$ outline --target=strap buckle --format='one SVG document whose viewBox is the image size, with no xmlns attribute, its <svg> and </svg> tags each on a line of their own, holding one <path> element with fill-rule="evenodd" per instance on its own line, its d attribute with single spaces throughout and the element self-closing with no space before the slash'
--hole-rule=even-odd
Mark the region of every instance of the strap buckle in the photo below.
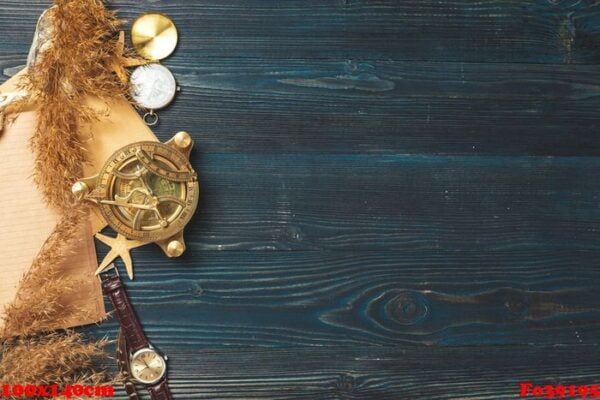
<svg viewBox="0 0 600 400">
<path fill-rule="evenodd" d="M 120 277 L 119 271 L 114 262 L 108 265 L 102 272 L 98 274 L 100 277 L 102 281 L 115 277 Z"/>
</svg>

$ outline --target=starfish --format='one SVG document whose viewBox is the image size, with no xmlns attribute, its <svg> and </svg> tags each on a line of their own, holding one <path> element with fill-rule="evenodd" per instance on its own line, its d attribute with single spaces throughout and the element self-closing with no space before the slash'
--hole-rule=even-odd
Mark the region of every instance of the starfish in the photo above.
<svg viewBox="0 0 600 400">
<path fill-rule="evenodd" d="M 131 256 L 129 252 L 133 249 L 147 244 L 149 243 L 135 240 L 130 240 L 119 233 L 116 238 L 109 237 L 103 234 L 97 233 L 96 238 L 111 248 L 108 254 L 107 254 L 98 268 L 95 274 L 98 275 L 106 269 L 116 257 L 121 257 L 125 265 L 129 278 L 133 280 L 134 279 L 133 266 Z"/>
<path fill-rule="evenodd" d="M 113 62 L 112 67 L 119 78 L 123 83 L 127 83 L 128 80 L 128 76 L 125 68 L 130 67 L 144 65 L 148 63 L 148 61 L 144 59 L 140 58 L 133 58 L 125 56 L 125 33 L 122 31 L 120 31 L 118 41 L 117 41 L 115 54 L 116 58 Z"/>
</svg>

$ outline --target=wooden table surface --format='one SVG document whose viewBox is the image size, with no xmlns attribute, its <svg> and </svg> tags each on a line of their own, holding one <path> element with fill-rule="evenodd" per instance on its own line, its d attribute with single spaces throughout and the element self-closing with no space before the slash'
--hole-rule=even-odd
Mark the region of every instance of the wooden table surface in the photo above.
<svg viewBox="0 0 600 400">
<path fill-rule="evenodd" d="M 588 0 L 141 0 L 119 0 L 112 4 L 128 20 L 145 11 L 161 11 L 173 17 L 180 31 L 180 44 L 175 54 L 164 62 L 175 74 L 182 91 L 172 106 L 160 114 L 162 121 L 156 132 L 163 141 L 179 130 L 190 130 L 198 144 L 191 157 L 203 183 L 200 208 L 186 232 L 189 248 L 183 258 L 171 260 L 151 246 L 134 251 L 137 279 L 126 284 L 149 338 L 170 356 L 171 388 L 178 399 L 517 399 L 521 380 L 542 384 L 600 384 L 599 342 L 600 156 L 600 2 Z M 0 69 L 3 81 L 24 64 L 37 17 L 49 0 L 0 0 Z M 95 335 L 115 336 L 116 323 L 112 320 L 91 331 Z"/>
</svg>

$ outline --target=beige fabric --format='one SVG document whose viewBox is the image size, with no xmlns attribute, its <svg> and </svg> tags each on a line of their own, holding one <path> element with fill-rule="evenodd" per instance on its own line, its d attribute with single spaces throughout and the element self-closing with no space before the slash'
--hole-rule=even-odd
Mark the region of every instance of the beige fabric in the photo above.
<svg viewBox="0 0 600 400">
<path fill-rule="evenodd" d="M 29 110 L 21 113 L 12 123 L 6 125 L 0 135 L 0 196 L 2 203 L 0 209 L 0 314 L 16 295 L 19 283 L 59 218 L 54 212 L 46 207 L 38 190 L 32 180 L 33 159 L 28 146 L 28 141 L 36 126 L 36 111 Z M 119 148 L 130 143 L 143 140 L 157 140 L 153 133 L 144 123 L 136 111 L 124 99 L 107 105 L 90 98 L 89 104 L 101 112 L 100 120 L 82 129 L 90 163 L 84 167 L 86 176 L 97 173 L 106 159 Z M 90 223 L 82 227 L 81 241 L 77 243 L 72 254 L 68 255 L 63 265 L 64 272 L 81 281 L 79 292 L 64 299 L 67 309 L 82 308 L 89 311 L 89 318 L 81 320 L 64 316 L 69 322 L 68 327 L 83 325 L 97 322 L 105 318 L 104 302 L 98 278 L 93 275 L 98 265 L 92 235 L 106 225 L 97 215 Z M 18 91 L 17 84 L 20 73 L 0 86 L 0 95 Z"/>
</svg>

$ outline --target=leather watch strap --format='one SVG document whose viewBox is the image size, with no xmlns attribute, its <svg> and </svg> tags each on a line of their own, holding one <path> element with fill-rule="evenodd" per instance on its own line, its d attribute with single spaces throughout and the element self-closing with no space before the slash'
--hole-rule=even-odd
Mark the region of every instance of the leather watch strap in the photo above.
<svg viewBox="0 0 600 400">
<path fill-rule="evenodd" d="M 144 333 L 142 328 L 136 316 L 125 290 L 123 283 L 118 275 L 114 275 L 102 279 L 102 284 L 104 292 L 109 298 L 114 308 L 122 330 L 124 334 L 129 350 L 133 353 L 143 348 L 147 348 L 150 344 Z"/>
<path fill-rule="evenodd" d="M 135 384 L 131 379 L 130 371 L 129 352 L 126 341 L 121 330 L 119 334 L 117 349 L 119 369 L 124 380 L 123 383 L 130 400 L 139 400 Z M 163 378 L 160 382 L 153 386 L 148 386 L 148 387 L 152 400 L 174 400 L 169 389 L 166 378 Z"/>
<path fill-rule="evenodd" d="M 160 382 L 153 386 L 149 386 L 148 389 L 150 393 L 153 400 L 174 400 L 170 392 L 167 381 L 166 379 L 162 379 Z"/>
<path fill-rule="evenodd" d="M 132 379 L 130 365 L 130 354 L 134 354 L 139 350 L 146 348 L 151 348 L 150 343 L 146 337 L 130 302 L 123 284 L 115 268 L 114 275 L 101 274 L 102 285 L 104 292 L 109 298 L 114 308 L 121 327 L 117 348 L 118 362 L 121 373 L 124 379 L 125 389 L 131 400 L 139 400 L 136 390 L 135 384 Z M 159 382 L 153 385 L 147 385 L 147 389 L 149 390 L 152 400 L 173 400 L 165 375 Z"/>
<path fill-rule="evenodd" d="M 129 351 L 127 347 L 127 343 L 123 334 L 123 330 L 120 330 L 117 342 L 117 360 L 121 376 L 125 390 L 130 400 L 139 400 L 139 398 L 135 384 L 131 379 Z"/>
</svg>

